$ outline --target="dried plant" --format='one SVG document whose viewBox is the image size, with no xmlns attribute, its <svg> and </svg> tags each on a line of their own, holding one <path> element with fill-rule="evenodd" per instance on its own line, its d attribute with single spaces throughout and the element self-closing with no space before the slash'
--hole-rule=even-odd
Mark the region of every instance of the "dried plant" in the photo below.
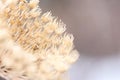
<svg viewBox="0 0 120 80">
<path fill-rule="evenodd" d="M 74 38 L 72 35 L 65 32 L 66 29 L 65 24 L 62 23 L 62 21 L 58 21 L 55 17 L 52 16 L 50 12 L 47 12 L 43 14 L 41 14 L 41 10 L 38 5 L 40 1 L 36 0 L 29 0 L 31 1 L 23 0 L 0 0 L 0 75 L 8 80 L 60 80 L 63 74 L 69 69 L 70 65 L 74 63 L 78 58 L 78 52 L 74 48 L 73 42 Z"/>
</svg>

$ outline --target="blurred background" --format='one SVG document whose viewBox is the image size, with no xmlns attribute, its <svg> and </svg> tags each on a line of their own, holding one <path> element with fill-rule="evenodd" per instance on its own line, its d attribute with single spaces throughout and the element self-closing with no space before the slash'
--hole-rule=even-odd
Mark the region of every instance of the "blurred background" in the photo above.
<svg viewBox="0 0 120 80">
<path fill-rule="evenodd" d="M 74 34 L 75 39 L 74 41 L 76 49 L 80 52 L 80 57 L 76 64 L 74 64 L 71 68 L 69 72 L 70 78 L 70 80 L 120 80 L 120 0 L 40 0 L 40 7 L 42 8 L 43 12 L 50 11 L 52 12 L 54 16 L 56 16 L 64 22 L 67 26 L 67 31 Z"/>
</svg>

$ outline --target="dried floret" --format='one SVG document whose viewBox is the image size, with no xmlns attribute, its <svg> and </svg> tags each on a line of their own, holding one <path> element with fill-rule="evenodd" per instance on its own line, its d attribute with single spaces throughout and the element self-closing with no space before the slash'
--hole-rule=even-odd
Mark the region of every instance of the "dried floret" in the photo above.
<svg viewBox="0 0 120 80">
<path fill-rule="evenodd" d="M 0 9 L 0 76 L 1 76 L 9 80 L 16 80 L 20 79 L 27 80 L 59 80 L 62 75 L 69 69 L 70 65 L 74 63 L 78 58 L 78 52 L 74 48 L 73 42 L 74 38 L 72 34 L 66 33 L 66 26 L 62 21 L 58 21 L 55 17 L 52 16 L 51 12 L 47 12 L 43 14 L 42 15 L 41 10 L 39 7 L 39 1 L 37 0 L 29 0 L 31 1 L 23 0 L 1 0 L 0 3 L 2 5 Z"/>
</svg>

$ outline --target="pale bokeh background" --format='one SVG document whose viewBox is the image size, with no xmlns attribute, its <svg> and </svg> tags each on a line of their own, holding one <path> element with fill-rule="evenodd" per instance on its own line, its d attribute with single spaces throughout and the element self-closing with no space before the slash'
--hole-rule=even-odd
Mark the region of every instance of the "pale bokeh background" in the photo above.
<svg viewBox="0 0 120 80">
<path fill-rule="evenodd" d="M 40 6 L 43 10 L 43 12 L 50 11 L 52 12 L 54 16 L 59 16 L 57 17 L 63 21 L 63 22 L 67 24 L 67 31 L 74 34 L 75 40 L 74 42 L 77 49 L 80 53 L 80 58 L 77 62 L 77 63 L 72 66 L 70 71 L 69 72 L 70 76 L 70 80 L 120 80 L 120 0 L 41 0 L 40 5 Z"/>
<path fill-rule="evenodd" d="M 46 11 L 50 11 L 54 14 L 52 15 L 58 16 L 58 18 L 62 19 L 63 22 L 67 24 L 68 32 L 73 33 L 75 37 L 75 41 L 74 42 L 76 47 L 80 53 L 81 54 L 80 59 L 76 62 L 78 63 L 74 64 L 70 71 L 70 79 L 73 80 L 120 80 L 120 0 L 41 0 L 41 1 L 40 5 L 44 12 Z"/>
<path fill-rule="evenodd" d="M 120 35 L 119 37 L 120 31 L 120 0 L 41 0 L 41 1 L 40 5 L 44 12 L 45 11 L 51 11 L 53 14 L 54 15 L 63 20 L 63 22 L 67 24 L 67 29 L 68 27 L 69 32 L 73 33 L 75 37 L 75 44 L 77 48 L 80 52 L 90 56 L 95 55 L 101 55 L 112 54 L 118 52 L 119 52 L 120 48 Z"/>
</svg>

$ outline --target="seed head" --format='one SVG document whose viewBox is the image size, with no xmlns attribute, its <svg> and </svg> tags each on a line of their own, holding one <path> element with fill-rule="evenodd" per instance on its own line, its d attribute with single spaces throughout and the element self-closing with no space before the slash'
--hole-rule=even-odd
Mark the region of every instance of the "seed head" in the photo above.
<svg viewBox="0 0 120 80">
<path fill-rule="evenodd" d="M 78 58 L 78 54 L 77 50 L 74 49 L 73 41 L 74 39 L 73 35 L 66 32 L 66 26 L 62 21 L 58 21 L 55 17 L 52 16 L 51 12 L 47 12 L 43 14 L 42 15 L 41 10 L 39 7 L 39 1 L 37 0 L 29 0 L 31 1 L 23 0 L 1 0 L 0 3 L 2 5 L 0 9 L 0 76 L 1 76 L 9 80 L 19 80 L 17 79 L 24 80 L 59 80 L 64 73 L 69 69 L 70 65 L 74 63 Z"/>
</svg>

